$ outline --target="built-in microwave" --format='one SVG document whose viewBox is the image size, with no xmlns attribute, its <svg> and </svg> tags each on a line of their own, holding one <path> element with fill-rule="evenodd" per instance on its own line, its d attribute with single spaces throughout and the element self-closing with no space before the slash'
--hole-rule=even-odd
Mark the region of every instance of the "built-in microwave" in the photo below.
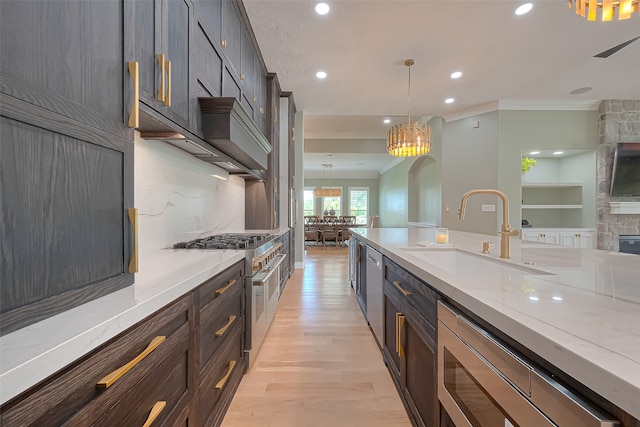
<svg viewBox="0 0 640 427">
<path fill-rule="evenodd" d="M 438 397 L 448 416 L 457 427 L 499 427 L 528 426 L 607 427 L 620 426 L 618 421 L 575 394 L 558 382 L 502 344 L 488 332 L 442 302 L 438 302 Z"/>
</svg>

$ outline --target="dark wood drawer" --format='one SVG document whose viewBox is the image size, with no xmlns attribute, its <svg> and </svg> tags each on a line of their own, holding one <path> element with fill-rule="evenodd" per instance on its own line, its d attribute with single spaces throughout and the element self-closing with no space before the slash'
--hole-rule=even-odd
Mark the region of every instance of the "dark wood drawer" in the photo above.
<svg viewBox="0 0 640 427">
<path fill-rule="evenodd" d="M 165 366 L 164 376 L 181 376 L 176 393 L 185 394 L 183 385 L 186 380 L 186 373 L 173 371 L 183 358 L 188 370 L 188 356 L 189 312 L 191 305 L 191 296 L 187 295 L 151 316 L 79 360 L 3 406 L 0 424 L 10 426 L 61 426 L 68 420 L 77 425 L 92 422 L 99 419 L 121 399 L 125 400 L 124 396 L 135 396 L 134 402 L 144 398 L 145 394 L 134 391 L 140 386 L 153 388 L 148 382 L 147 377 L 161 365 Z M 146 350 L 150 344 L 156 337 L 166 337 L 159 345 L 131 369 L 106 389 L 96 386 L 102 378 L 133 360 Z M 158 380 L 162 385 L 162 378 L 157 374 Z M 119 425 L 131 425 L 127 422 Z"/>
<path fill-rule="evenodd" d="M 437 322 L 437 302 L 440 298 L 439 294 L 428 286 L 428 285 L 385 257 L 384 260 L 385 293 L 394 295 L 400 300 L 414 308 L 429 324 L 435 333 Z"/>
<path fill-rule="evenodd" d="M 212 310 L 206 307 L 213 303 L 235 290 L 239 288 L 244 289 L 244 260 L 241 260 L 217 275 L 207 281 L 201 285 L 195 290 L 196 304 L 196 324 L 200 324 L 201 320 L 201 313 L 206 309 L 208 313 Z"/>
<path fill-rule="evenodd" d="M 245 320 L 243 313 L 243 309 L 244 295 L 243 288 L 237 282 L 230 290 L 203 308 L 200 313 L 200 323 L 196 328 L 199 346 L 197 365 L 199 368 L 199 372 L 202 372 L 207 364 L 218 349 L 232 334 L 238 327 L 243 329 Z"/>
<path fill-rule="evenodd" d="M 232 333 L 206 367 L 198 392 L 196 407 L 198 426 L 215 425 L 214 420 L 220 419 L 229 403 L 238 385 L 244 370 L 244 355 L 242 344 L 243 329 L 238 326 L 233 329 Z"/>
<path fill-rule="evenodd" d="M 189 388 L 188 374 L 189 360 L 189 328 L 186 324 L 167 341 L 165 349 L 158 351 L 152 363 L 141 363 L 135 368 L 145 375 L 134 386 L 124 393 L 114 393 L 102 396 L 86 406 L 73 417 L 65 426 L 73 426 L 82 427 L 90 424 L 97 427 L 128 426 L 143 426 L 148 419 L 154 419 L 153 425 L 161 426 L 170 418 L 176 419 L 180 415 L 180 411 L 187 403 Z M 95 414 L 103 414 L 94 422 Z"/>
</svg>

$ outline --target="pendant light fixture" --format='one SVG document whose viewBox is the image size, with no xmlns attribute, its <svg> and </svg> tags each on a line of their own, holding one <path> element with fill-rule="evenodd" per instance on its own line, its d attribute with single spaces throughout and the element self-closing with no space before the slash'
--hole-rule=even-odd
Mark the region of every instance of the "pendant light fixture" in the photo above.
<svg viewBox="0 0 640 427">
<path fill-rule="evenodd" d="M 585 18 L 590 21 L 596 21 L 599 14 L 601 21 L 611 21 L 617 12 L 618 20 L 630 19 L 632 14 L 638 12 L 639 8 L 639 0 L 567 0 L 569 10 L 575 10 L 575 13 Z"/>
<path fill-rule="evenodd" d="M 324 174 L 325 167 L 329 169 L 330 181 L 330 185 L 328 188 L 318 187 L 314 188 L 314 193 L 315 197 L 341 197 L 341 187 L 333 188 L 332 183 L 331 172 L 332 164 L 322 164 L 323 168 L 323 178 Z"/>
<path fill-rule="evenodd" d="M 425 123 L 418 121 L 411 123 L 411 66 L 415 64 L 413 59 L 406 59 L 405 66 L 409 67 L 408 107 L 408 122 L 394 126 L 389 130 L 387 140 L 387 150 L 390 155 L 402 157 L 417 156 L 429 153 L 431 146 L 431 127 Z"/>
</svg>

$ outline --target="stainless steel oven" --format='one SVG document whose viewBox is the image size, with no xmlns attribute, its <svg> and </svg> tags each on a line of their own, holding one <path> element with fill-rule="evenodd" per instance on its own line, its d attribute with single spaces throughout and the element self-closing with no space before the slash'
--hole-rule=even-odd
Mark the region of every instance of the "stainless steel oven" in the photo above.
<svg viewBox="0 0 640 427">
<path fill-rule="evenodd" d="M 618 422 L 578 396 L 503 345 L 489 333 L 444 303 L 438 302 L 438 397 L 444 409 L 457 427 L 566 426 L 570 427 L 581 426 L 587 427 L 619 426 Z"/>
<path fill-rule="evenodd" d="M 247 278 L 248 282 L 247 284 L 251 286 L 251 312 L 250 339 L 246 345 L 249 368 L 253 365 L 255 358 L 261 347 L 268 330 L 272 322 L 278 307 L 280 280 L 286 256 L 278 251 L 278 245 L 275 245 L 272 254 L 264 265 L 259 265 L 260 269 L 256 274 L 251 277 Z"/>
<path fill-rule="evenodd" d="M 191 249 L 220 250 L 245 250 L 245 305 L 246 309 L 245 338 L 245 350 L 248 360 L 248 366 L 251 367 L 256 355 L 260 348 L 277 310 L 279 295 L 279 288 L 286 256 L 283 252 L 282 236 L 256 233 L 227 233 L 195 239 L 191 241 L 176 243 L 173 248 Z"/>
</svg>

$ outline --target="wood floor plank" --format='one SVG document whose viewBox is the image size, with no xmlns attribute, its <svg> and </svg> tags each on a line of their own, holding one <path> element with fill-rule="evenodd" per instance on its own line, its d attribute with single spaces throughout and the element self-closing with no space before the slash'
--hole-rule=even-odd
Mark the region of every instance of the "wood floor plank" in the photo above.
<svg viewBox="0 0 640 427">
<path fill-rule="evenodd" d="M 381 352 L 361 312 L 348 281 L 348 257 L 346 248 L 319 248 L 308 249 L 304 270 L 296 269 L 280 299 L 278 311 L 252 368 L 244 377 L 222 424 L 223 427 L 406 427 L 411 425 L 391 378 L 383 362 Z"/>
</svg>

